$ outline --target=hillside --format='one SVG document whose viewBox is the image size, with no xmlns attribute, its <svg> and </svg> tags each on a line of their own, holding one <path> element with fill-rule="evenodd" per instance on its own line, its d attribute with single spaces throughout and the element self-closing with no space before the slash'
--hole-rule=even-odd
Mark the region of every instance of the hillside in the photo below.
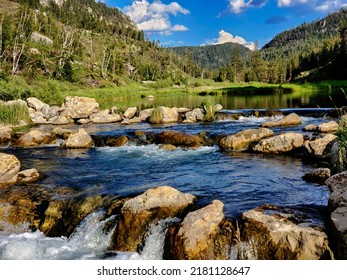
<svg viewBox="0 0 347 280">
<path fill-rule="evenodd" d="M 231 61 L 235 49 L 237 49 L 240 55 L 244 58 L 248 56 L 251 51 L 247 48 L 239 44 L 235 43 L 226 43 L 224 44 L 213 45 L 190 47 L 178 47 L 172 48 L 178 55 L 184 56 L 191 57 L 194 62 L 198 64 L 202 68 L 211 70 L 214 69 L 219 69 L 224 66 Z"/>
</svg>

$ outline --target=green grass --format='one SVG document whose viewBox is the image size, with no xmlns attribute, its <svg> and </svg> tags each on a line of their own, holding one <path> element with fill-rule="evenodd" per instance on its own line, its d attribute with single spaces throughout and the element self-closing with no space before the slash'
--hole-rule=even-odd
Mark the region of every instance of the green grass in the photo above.
<svg viewBox="0 0 347 280">
<path fill-rule="evenodd" d="M 30 123 L 30 119 L 27 107 L 17 103 L 14 103 L 16 104 L 10 105 L 0 104 L 0 124 L 5 124 L 18 125 L 22 119 L 23 122 L 24 121 L 28 124 Z"/>
</svg>

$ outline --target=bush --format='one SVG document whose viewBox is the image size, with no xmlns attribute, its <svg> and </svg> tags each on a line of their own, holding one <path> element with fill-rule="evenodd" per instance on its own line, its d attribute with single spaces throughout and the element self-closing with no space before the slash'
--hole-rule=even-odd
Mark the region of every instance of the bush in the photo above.
<svg viewBox="0 0 347 280">
<path fill-rule="evenodd" d="M 1 79 L 0 82 L 0 100 L 6 101 L 20 99 L 24 100 L 29 97 L 30 97 L 32 93 L 32 89 L 26 82 L 22 77 L 16 76 L 11 76 L 6 79 Z"/>
<path fill-rule="evenodd" d="M 150 123 L 154 124 L 158 124 L 162 123 L 163 119 L 163 114 L 161 108 L 153 108 L 153 110 L 151 116 L 149 120 Z"/>
<path fill-rule="evenodd" d="M 31 120 L 29 115 L 28 108 L 25 106 L 19 103 L 15 103 L 11 105 L 5 104 L 1 104 L 0 107 L 0 124 L 6 124 L 17 125 L 19 124 L 21 120 L 27 122 L 25 123 L 29 124 Z"/>
<path fill-rule="evenodd" d="M 202 106 L 202 107 L 205 112 L 205 116 L 204 121 L 209 122 L 213 122 L 215 118 L 216 108 L 216 104 L 213 103 L 210 98 L 207 98 L 203 101 Z"/>
<path fill-rule="evenodd" d="M 63 83 L 55 80 L 47 80 L 45 81 L 38 84 L 40 85 L 35 86 L 35 91 L 30 96 L 35 97 L 44 102 L 50 105 L 56 105 L 60 106 L 63 102 L 64 98 L 61 92 L 60 86 Z"/>
</svg>

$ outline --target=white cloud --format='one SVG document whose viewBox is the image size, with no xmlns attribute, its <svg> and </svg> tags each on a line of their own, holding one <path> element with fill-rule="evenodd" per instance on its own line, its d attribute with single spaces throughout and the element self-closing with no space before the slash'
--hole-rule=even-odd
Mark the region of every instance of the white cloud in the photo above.
<svg viewBox="0 0 347 280">
<path fill-rule="evenodd" d="M 216 39 L 210 40 L 207 44 L 214 45 L 228 43 L 237 43 L 246 47 L 250 49 L 250 50 L 254 50 L 256 49 L 256 45 L 252 42 L 249 42 L 240 36 L 234 36 L 230 33 L 227 32 L 223 30 L 222 29 L 219 33 L 219 37 Z"/>
<path fill-rule="evenodd" d="M 241 13 L 244 9 L 248 8 L 261 7 L 265 6 L 267 4 L 268 0 L 229 0 L 229 4 L 230 10 L 234 13 Z"/>
<path fill-rule="evenodd" d="M 189 29 L 185 26 L 181 25 L 176 25 L 172 26 L 170 19 L 170 15 L 176 16 L 180 14 L 186 15 L 191 13 L 190 11 L 184 8 L 176 2 L 172 2 L 169 4 L 163 4 L 161 1 L 157 0 L 151 3 L 147 0 L 140 0 L 136 1 L 133 1 L 132 5 L 124 7 L 123 12 L 129 16 L 137 25 L 139 29 L 148 32 L 158 32 L 162 34 L 170 34 L 173 32 L 182 31 L 186 31 Z"/>
<path fill-rule="evenodd" d="M 320 11 L 330 11 L 337 10 L 343 7 L 347 7 L 347 0 L 278 0 L 278 7 L 297 7 L 303 5 L 301 6 L 311 7 L 315 10 Z"/>
</svg>

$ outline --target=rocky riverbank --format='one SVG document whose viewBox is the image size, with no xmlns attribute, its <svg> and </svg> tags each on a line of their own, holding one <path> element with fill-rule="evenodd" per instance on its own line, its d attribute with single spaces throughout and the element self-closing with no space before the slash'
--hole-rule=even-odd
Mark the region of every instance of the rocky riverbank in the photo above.
<svg viewBox="0 0 347 280">
<path fill-rule="evenodd" d="M 5 147 L 18 148 L 55 145 L 65 149 L 88 149 L 101 146 L 146 145 L 153 144 L 160 145 L 163 150 L 184 149 L 196 149 L 200 147 L 218 145 L 221 152 L 231 152 L 238 151 L 250 153 L 278 154 L 289 154 L 307 159 L 319 169 L 311 174 L 307 174 L 306 179 L 324 184 L 326 179 L 337 172 L 338 144 L 336 133 L 339 125 L 333 121 L 314 126 L 306 126 L 302 133 L 285 132 L 280 129 L 303 124 L 301 117 L 294 113 L 262 124 L 258 128 L 245 130 L 229 135 L 218 135 L 207 133 L 202 133 L 195 135 L 173 130 L 165 130 L 157 132 L 137 131 L 122 135 L 96 135 L 88 131 L 88 123 L 96 124 L 117 122 L 126 125 L 142 121 L 157 123 L 177 122 L 189 123 L 204 120 L 204 110 L 199 108 L 193 109 L 160 108 L 138 112 L 136 108 L 130 108 L 121 115 L 115 108 L 105 111 L 100 111 L 95 100 L 73 97 L 67 97 L 62 107 L 53 108 L 35 99 L 27 99 L 27 103 L 32 121 L 37 124 L 27 132 L 18 132 L 9 126 L 0 126 L 0 145 L 4 147 L 0 157 L 0 232 L 6 232 L 11 228 L 12 232 L 20 231 L 24 223 L 34 230 L 39 230 L 51 237 L 69 236 L 85 217 L 100 209 L 104 210 L 104 220 L 116 214 L 118 218 L 107 223 L 105 231 L 115 228 L 109 248 L 110 251 L 142 251 L 148 231 L 155 225 L 161 221 L 175 217 L 167 225 L 163 257 L 167 259 L 227 259 L 231 257 L 245 259 L 347 259 L 346 240 L 346 172 L 333 175 L 326 183 L 332 191 L 327 209 L 279 207 L 275 205 L 265 205 L 246 212 L 237 220 L 231 220 L 225 217 L 223 210 L 223 202 L 218 200 L 213 201 L 209 204 L 201 205 L 198 198 L 167 186 L 150 189 L 135 198 L 121 198 L 109 195 L 91 196 L 66 187 L 53 188 L 32 184 L 40 182 L 41 174 L 35 169 L 21 170 L 21 164 L 17 158 L 7 153 Z M 314 216 L 326 217 L 326 221 L 315 225 L 310 222 Z M 157 114 L 156 118 L 151 120 L 151 114 Z M 64 122 L 54 122 L 58 119 Z"/>
</svg>

